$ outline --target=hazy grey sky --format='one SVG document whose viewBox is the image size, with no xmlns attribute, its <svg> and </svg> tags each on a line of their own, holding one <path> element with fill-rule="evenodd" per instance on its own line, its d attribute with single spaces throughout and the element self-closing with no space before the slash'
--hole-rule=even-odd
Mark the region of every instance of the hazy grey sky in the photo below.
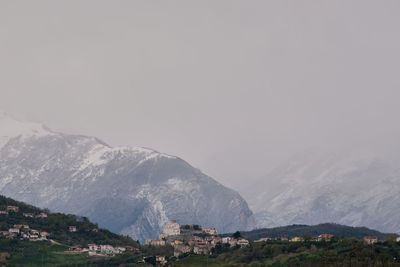
<svg viewBox="0 0 400 267">
<path fill-rule="evenodd" d="M 243 1 L 154 1 L 150 0 L 136 1 L 32 1 L 0 1 L 0 108 L 21 118 L 45 123 L 54 130 L 97 136 L 112 145 L 126 145 L 150 147 L 163 152 L 179 156 L 225 184 L 239 188 L 240 182 L 261 176 L 279 160 L 309 146 L 340 147 L 350 145 L 363 146 L 367 144 L 390 146 L 397 142 L 400 131 L 399 117 L 400 107 L 400 1 L 320 1 Z"/>
</svg>

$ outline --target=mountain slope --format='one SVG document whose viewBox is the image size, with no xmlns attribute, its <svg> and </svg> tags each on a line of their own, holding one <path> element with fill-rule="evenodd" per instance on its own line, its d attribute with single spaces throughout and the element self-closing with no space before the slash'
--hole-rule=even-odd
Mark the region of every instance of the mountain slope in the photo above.
<svg viewBox="0 0 400 267">
<path fill-rule="evenodd" d="M 295 158 L 270 173 L 264 181 L 280 181 L 272 188 L 266 189 L 250 200 L 256 213 L 258 227 L 270 227 L 291 224 L 316 224 L 326 222 L 332 222 L 355 226 L 364 226 L 386 232 L 400 232 L 400 197 L 398 193 L 400 189 L 400 170 L 397 157 L 363 153 L 346 155 L 318 153 L 310 153 L 299 157 Z"/>
<path fill-rule="evenodd" d="M 0 193 L 31 204 L 57 211 L 87 216 L 101 226 L 116 232 L 126 234 L 140 240 L 157 235 L 165 223 L 174 218 L 180 223 L 192 223 L 216 227 L 221 233 L 240 229 L 250 229 L 254 224 L 253 216 L 245 201 L 238 193 L 223 186 L 179 158 L 160 153 L 151 149 L 124 147 L 113 148 L 93 137 L 55 133 L 38 124 L 26 124 L 12 119 L 4 114 L 0 114 L 0 134 L 2 142 L 0 149 Z"/>
</svg>

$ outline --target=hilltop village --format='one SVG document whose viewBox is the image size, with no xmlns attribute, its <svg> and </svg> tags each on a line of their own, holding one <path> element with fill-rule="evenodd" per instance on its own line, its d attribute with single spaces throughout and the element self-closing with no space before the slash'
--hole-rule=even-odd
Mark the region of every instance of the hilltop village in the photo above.
<svg viewBox="0 0 400 267">
<path fill-rule="evenodd" d="M 235 237 L 223 237 L 219 236 L 215 228 L 209 228 L 199 225 L 187 224 L 180 226 L 174 219 L 172 222 L 165 225 L 163 230 L 157 239 L 147 239 L 145 245 L 160 246 L 171 245 L 174 249 L 174 256 L 179 257 L 185 254 L 192 252 L 195 254 L 211 254 L 213 248 L 215 248 L 217 244 L 228 244 L 232 246 L 246 247 L 250 244 L 248 240 L 239 236 Z"/>
</svg>

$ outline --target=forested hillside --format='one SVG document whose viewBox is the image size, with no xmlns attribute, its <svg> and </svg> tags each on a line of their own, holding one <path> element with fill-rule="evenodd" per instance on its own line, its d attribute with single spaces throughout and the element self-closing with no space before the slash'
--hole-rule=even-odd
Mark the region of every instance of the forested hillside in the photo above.
<svg viewBox="0 0 400 267">
<path fill-rule="evenodd" d="M 15 225 L 25 225 L 29 226 L 29 229 L 34 229 L 40 232 L 46 232 L 50 235 L 47 238 L 66 245 L 79 245 L 83 247 L 90 243 L 102 244 L 138 246 L 138 243 L 130 238 L 116 234 L 104 229 L 99 228 L 97 224 L 90 222 L 87 218 L 73 215 L 67 215 L 60 213 L 52 213 L 46 210 L 43 210 L 25 203 L 13 200 L 4 196 L 0 196 L 0 211 L 7 212 L 6 214 L 0 214 L 0 231 L 7 231 L 11 228 L 15 228 Z M 9 210 L 7 211 L 8 207 L 17 207 L 18 211 Z M 72 232 L 70 230 L 70 226 L 76 228 L 76 231 Z M 45 214 L 45 217 L 41 216 L 41 212 Z"/>
<path fill-rule="evenodd" d="M 271 228 L 267 228 L 259 229 L 254 230 L 245 232 L 241 232 L 242 236 L 251 240 L 256 240 L 262 238 L 268 237 L 273 238 L 284 238 L 303 237 L 304 235 L 308 235 L 317 236 L 326 233 L 332 234 L 338 237 L 346 236 L 347 237 L 353 237 L 361 240 L 365 236 L 377 236 L 381 240 L 385 240 L 389 234 L 366 228 L 367 227 L 354 227 L 331 223 L 323 223 L 325 224 L 311 225 L 313 226 L 305 225 L 294 225 Z"/>
</svg>

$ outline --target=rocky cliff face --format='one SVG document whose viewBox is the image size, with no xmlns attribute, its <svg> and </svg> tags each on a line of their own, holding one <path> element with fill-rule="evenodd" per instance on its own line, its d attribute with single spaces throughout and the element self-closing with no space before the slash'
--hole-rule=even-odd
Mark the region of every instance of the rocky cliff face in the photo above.
<svg viewBox="0 0 400 267">
<path fill-rule="evenodd" d="M 254 225 L 254 218 L 244 199 L 236 192 L 225 187 L 179 158 L 143 148 L 120 147 L 114 148 L 93 137 L 55 133 L 39 124 L 18 122 L 1 112 L 0 117 L 0 193 L 28 203 L 58 211 L 86 216 L 100 225 L 118 233 L 126 234 L 140 240 L 157 235 L 165 223 L 174 218 L 180 223 L 192 223 L 215 227 L 221 232 L 230 232 L 242 229 L 251 229 Z"/>
</svg>

